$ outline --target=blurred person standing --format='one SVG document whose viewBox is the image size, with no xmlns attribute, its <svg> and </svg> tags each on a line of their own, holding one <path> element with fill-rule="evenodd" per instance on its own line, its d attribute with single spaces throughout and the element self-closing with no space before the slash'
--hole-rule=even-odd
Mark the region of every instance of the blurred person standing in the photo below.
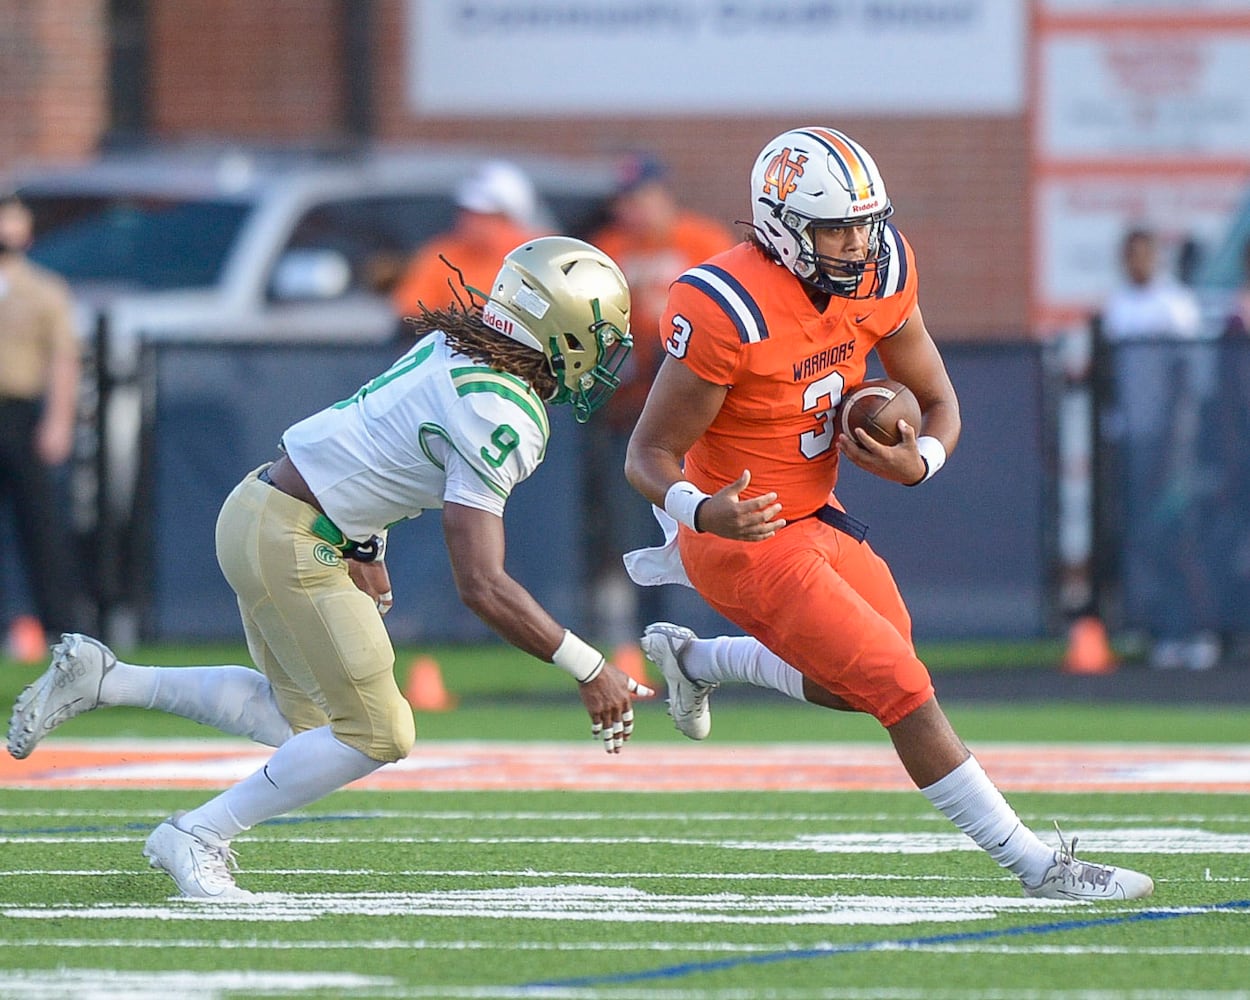
<svg viewBox="0 0 1250 1000">
<path fill-rule="evenodd" d="M 1111 393 L 1108 428 L 1123 507 L 1120 575 L 1127 598 L 1138 603 L 1148 617 L 1151 642 L 1150 665 L 1157 668 L 1209 669 L 1219 660 L 1220 647 L 1216 632 L 1217 601 L 1203 557 L 1203 524 L 1214 496 L 1214 483 L 1201 462 L 1199 437 L 1202 409 L 1214 386 L 1216 358 L 1211 346 L 1198 343 L 1206 337 L 1196 296 L 1162 269 L 1157 234 L 1147 228 L 1132 228 L 1121 243 L 1122 284 L 1106 299 L 1099 320 L 1100 337 L 1110 362 Z"/>
<path fill-rule="evenodd" d="M 1244 444 L 1250 439 L 1250 238 L 1241 247 L 1241 277 L 1223 316 L 1218 383 L 1215 393 L 1221 412 L 1214 429 L 1217 443 L 1215 447 L 1220 474 L 1216 520 L 1212 526 L 1210 546 L 1220 561 L 1220 588 L 1224 612 L 1222 617 L 1234 650 L 1229 660 L 1247 660 L 1244 651 L 1250 649 L 1250 534 L 1250 452 Z"/>
<path fill-rule="evenodd" d="M 1112 343 L 1129 340 L 1153 338 L 1194 339 L 1200 335 L 1200 312 L 1196 299 L 1186 287 L 1160 269 L 1160 253 L 1156 234 L 1148 229 L 1134 228 L 1125 235 L 1121 247 L 1121 259 L 1124 281 L 1105 301 L 1102 311 L 1102 334 Z"/>
<path fill-rule="evenodd" d="M 456 303 L 455 289 L 462 284 L 486 292 L 495 276 L 500 260 L 518 244 L 541 234 L 534 222 L 538 199 L 531 180 L 520 168 L 504 160 L 490 160 L 484 162 L 455 188 L 454 197 L 458 212 L 452 228 L 430 239 L 418 249 L 404 269 L 391 294 L 392 305 L 400 317 L 419 316 L 423 307 L 438 311 Z"/>
<path fill-rule="evenodd" d="M 72 300 L 65 280 L 30 261 L 25 252 L 32 239 L 33 219 L 30 210 L 15 194 L 0 195 L 0 500 L 12 504 L 20 554 L 26 573 L 39 624 L 25 615 L 10 624 L 10 648 L 19 659 L 41 658 L 46 650 L 44 631 L 57 632 L 83 626 L 78 572 L 70 539 L 67 513 L 55 472 L 71 455 L 76 424 L 78 387 L 81 367 L 80 349 L 74 327 Z"/>
<path fill-rule="evenodd" d="M 1248 239 L 1241 251 L 1241 279 L 1229 305 L 1224 323 L 1224 334 L 1229 337 L 1250 337 L 1250 239 Z"/>
<path fill-rule="evenodd" d="M 649 504 L 629 486 L 623 471 L 628 441 L 664 355 L 659 328 L 670 284 L 687 268 L 734 245 L 734 234 L 718 221 L 681 207 L 672 189 L 666 165 L 652 154 L 634 153 L 621 162 L 608 223 L 589 238 L 619 263 L 631 288 L 635 347 L 622 373 L 622 384 L 605 409 L 605 419 L 593 428 L 595 443 L 588 455 L 587 476 L 588 510 L 597 512 L 589 527 L 593 563 L 590 568 L 600 638 L 613 644 L 635 643 L 643 624 L 658 615 L 658 593 L 653 590 L 638 591 L 624 574 L 623 553 L 646 545 L 657 529 Z"/>
</svg>

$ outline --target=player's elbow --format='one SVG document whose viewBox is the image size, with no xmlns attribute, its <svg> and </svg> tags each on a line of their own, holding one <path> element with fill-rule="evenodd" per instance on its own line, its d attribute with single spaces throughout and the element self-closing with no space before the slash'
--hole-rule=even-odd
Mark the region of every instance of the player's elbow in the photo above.
<svg viewBox="0 0 1250 1000">
<path fill-rule="evenodd" d="M 946 445 L 947 453 L 952 452 L 957 444 L 961 435 L 962 427 L 962 422 L 958 400 L 952 395 L 950 399 L 944 402 L 942 409 L 942 438 Z"/>
<path fill-rule="evenodd" d="M 643 492 L 643 485 L 644 481 L 643 472 L 632 441 L 625 458 L 624 472 L 626 479 L 632 488 L 639 492 Z"/>
<path fill-rule="evenodd" d="M 624 473 L 627 481 L 633 489 L 654 502 L 655 482 L 662 477 L 657 470 L 663 467 L 663 450 L 657 447 L 643 442 L 635 435 L 629 442 L 624 467 Z"/>
<path fill-rule="evenodd" d="M 490 570 L 474 570 L 456 575 L 456 585 L 459 598 L 465 607 L 480 617 L 488 617 L 489 610 L 500 606 L 500 599 L 506 588 L 508 578 L 502 571 Z"/>
</svg>

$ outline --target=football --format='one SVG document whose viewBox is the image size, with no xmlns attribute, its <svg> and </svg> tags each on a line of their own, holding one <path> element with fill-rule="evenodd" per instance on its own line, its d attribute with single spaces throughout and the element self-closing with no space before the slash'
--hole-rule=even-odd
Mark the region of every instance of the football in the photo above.
<svg viewBox="0 0 1250 1000">
<path fill-rule="evenodd" d="M 901 440 L 897 425 L 901 418 L 919 432 L 921 413 L 918 402 L 911 390 L 901 383 L 890 379 L 867 380 L 844 393 L 838 409 L 838 429 L 855 440 L 854 428 L 861 428 L 876 441 L 887 446 L 895 445 Z"/>
</svg>

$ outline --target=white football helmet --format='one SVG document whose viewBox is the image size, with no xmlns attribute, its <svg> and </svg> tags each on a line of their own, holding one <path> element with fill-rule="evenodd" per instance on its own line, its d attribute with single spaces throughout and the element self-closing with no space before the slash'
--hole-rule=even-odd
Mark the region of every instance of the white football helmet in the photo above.
<svg viewBox="0 0 1250 1000">
<path fill-rule="evenodd" d="M 633 346 L 629 326 L 631 299 L 626 279 L 614 261 L 596 247 L 571 237 L 549 236 L 531 240 L 507 254 L 483 307 L 482 319 L 490 328 L 543 353 L 560 386 L 548 402 L 572 404 L 577 422 L 584 422 L 604 404 L 620 384 L 618 373 Z"/>
<path fill-rule="evenodd" d="M 887 263 L 889 251 L 882 238 L 886 220 L 893 211 L 883 180 L 871 156 L 862 146 L 839 131 L 824 127 L 805 127 L 786 131 L 764 146 L 751 171 L 752 223 L 759 238 L 780 263 L 805 282 L 823 292 L 846 298 L 869 298 L 876 292 L 879 274 Z M 817 254 L 812 237 L 812 228 L 870 226 L 867 259 L 851 260 Z"/>
</svg>

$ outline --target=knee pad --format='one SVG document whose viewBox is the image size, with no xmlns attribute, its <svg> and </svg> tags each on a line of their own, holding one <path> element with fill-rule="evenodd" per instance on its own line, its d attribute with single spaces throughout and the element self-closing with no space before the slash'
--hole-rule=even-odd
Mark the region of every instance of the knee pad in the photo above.
<svg viewBox="0 0 1250 1000">
<path fill-rule="evenodd" d="M 415 723 L 411 707 L 399 694 L 389 701 L 384 712 L 373 718 L 340 719 L 332 721 L 331 728 L 334 735 L 339 741 L 380 762 L 392 763 L 406 758 L 411 751 L 416 739 Z"/>
</svg>

